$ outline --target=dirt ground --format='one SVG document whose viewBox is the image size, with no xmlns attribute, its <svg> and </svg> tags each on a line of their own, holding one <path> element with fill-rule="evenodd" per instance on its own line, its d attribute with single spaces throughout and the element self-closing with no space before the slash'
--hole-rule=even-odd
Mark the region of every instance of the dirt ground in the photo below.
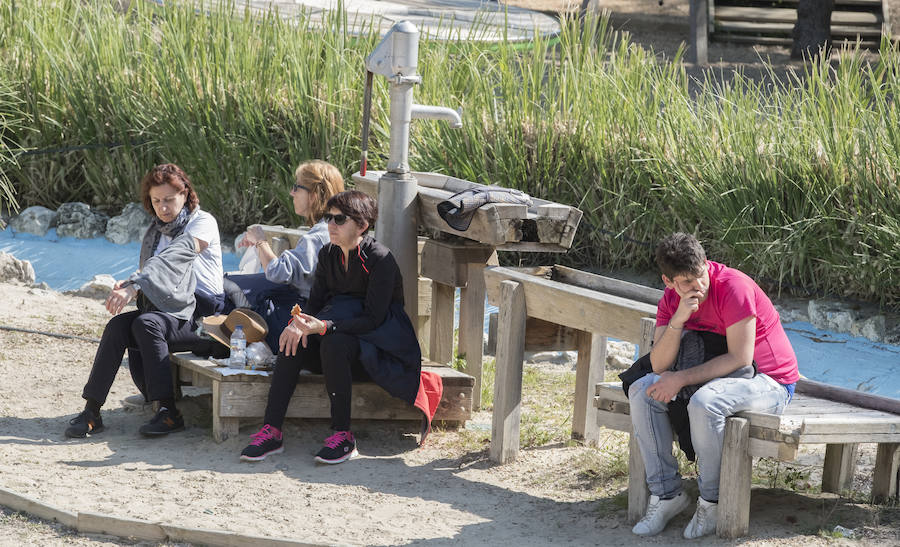
<svg viewBox="0 0 900 547">
<path fill-rule="evenodd" d="M 311 458 L 328 432 L 326 422 L 291 422 L 285 428 L 285 453 L 258 464 L 241 463 L 237 456 L 258 424 L 248 424 L 238 437 L 217 445 L 211 438 L 209 396 L 185 399 L 181 405 L 188 424 L 187 431 L 148 441 L 137 434 L 138 427 L 150 418 L 149 412 L 125 408 L 120 401 L 134 392 L 127 370 L 121 370 L 104 409 L 105 431 L 87 440 L 68 440 L 62 435 L 69 419 L 82 409 L 81 393 L 97 344 L 0 329 L 0 398 L 0 486 L 73 512 L 88 511 L 194 527 L 331 544 L 372 545 L 498 545 L 542 546 L 553 543 L 580 545 L 620 545 L 636 543 L 625 517 L 625 435 L 606 431 L 598 449 L 565 442 L 523 450 L 515 463 L 498 467 L 488 461 L 486 448 L 491 415 L 482 411 L 462 431 L 435 431 L 425 448 L 417 449 L 413 425 L 362 422 L 355 426 L 362 457 L 338 466 L 317 466 Z M 747 545 L 834 545 L 836 541 L 819 534 L 839 524 L 855 530 L 863 539 L 853 544 L 899 542 L 897 509 L 860 504 L 828 494 L 801 493 L 779 488 L 756 488 L 752 500 L 751 535 L 740 542 Z M 16 285 L 0 284 L 0 325 L 98 338 L 108 317 L 100 302 Z M 76 535 L 71 529 L 0 510 L 0 545 L 123 545 L 134 543 L 116 538 Z M 817 483 L 822 452 L 807 452 L 802 465 L 763 475 L 764 485 L 791 485 L 803 492 Z M 677 541 L 691 514 L 687 510 L 661 535 L 640 543 L 667 544 Z M 855 489 L 868 491 L 874 450 L 864 449 Z M 731 544 L 709 537 L 704 544 Z M 696 495 L 692 480 L 687 488 Z"/>
</svg>

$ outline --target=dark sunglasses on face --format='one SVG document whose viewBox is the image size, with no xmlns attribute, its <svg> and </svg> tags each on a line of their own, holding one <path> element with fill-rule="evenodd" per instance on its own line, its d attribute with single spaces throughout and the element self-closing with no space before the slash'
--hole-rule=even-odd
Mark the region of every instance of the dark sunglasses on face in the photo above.
<svg viewBox="0 0 900 547">
<path fill-rule="evenodd" d="M 291 192 L 295 192 L 300 189 L 306 190 L 307 192 L 311 192 L 310 188 L 300 184 L 294 184 L 292 188 Z"/>
<path fill-rule="evenodd" d="M 350 217 L 344 214 L 337 214 L 325 213 L 322 218 L 327 224 L 333 221 L 337 226 L 343 225 Z"/>
</svg>

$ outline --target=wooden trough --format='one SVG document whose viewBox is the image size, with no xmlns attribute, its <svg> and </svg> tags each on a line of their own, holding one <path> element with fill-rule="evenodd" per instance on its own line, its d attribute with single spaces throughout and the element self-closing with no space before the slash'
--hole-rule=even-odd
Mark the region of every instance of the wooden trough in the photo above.
<svg viewBox="0 0 900 547">
<path fill-rule="evenodd" d="M 438 214 L 437 205 L 455 194 L 471 188 L 485 188 L 485 185 L 436 173 L 412 172 L 418 183 L 418 225 L 428 231 L 456 235 L 501 250 L 519 251 L 564 252 L 570 248 L 583 213 L 577 208 L 532 197 L 534 205 L 530 208 L 520 204 L 498 203 L 485 204 L 477 210 L 468 231 L 458 231 L 449 226 Z M 352 177 L 358 189 L 376 198 L 378 194 L 378 182 L 384 171 L 368 171 L 365 177 L 355 172 Z"/>
</svg>

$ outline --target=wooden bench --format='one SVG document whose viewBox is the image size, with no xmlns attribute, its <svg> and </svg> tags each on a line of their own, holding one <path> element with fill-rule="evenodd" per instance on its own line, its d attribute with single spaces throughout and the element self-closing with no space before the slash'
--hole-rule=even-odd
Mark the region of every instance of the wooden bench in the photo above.
<svg viewBox="0 0 900 547">
<path fill-rule="evenodd" d="M 210 388 L 212 393 L 212 427 L 214 440 L 220 442 L 237 435 L 241 420 L 259 421 L 264 415 L 271 378 L 269 374 L 244 373 L 221 367 L 209 360 L 187 353 L 176 353 L 171 355 L 179 384 Z M 453 426 L 461 425 L 471 417 L 474 378 L 445 366 L 433 366 L 428 362 L 423 362 L 423 370 L 435 372 L 443 379 L 443 396 L 433 421 Z M 353 386 L 352 415 L 366 419 L 420 421 L 422 415 L 418 410 L 393 397 L 372 382 L 355 382 Z M 330 405 L 324 385 L 324 376 L 319 374 L 300 375 L 286 415 L 289 418 L 330 418 Z"/>
<path fill-rule="evenodd" d="M 690 0 L 691 46 L 692 57 L 700 64 L 707 64 L 707 38 L 720 41 L 791 46 L 793 40 L 792 33 L 797 17 L 797 0 Z M 889 23 L 888 4 L 883 0 L 835 0 L 831 20 L 831 36 L 835 43 L 860 41 L 863 47 L 878 48 L 883 34 L 890 35 L 886 28 Z"/>
<path fill-rule="evenodd" d="M 752 457 L 768 457 L 790 462 L 796 460 L 800 444 L 826 444 L 826 450 L 822 486 L 822 491 L 839 492 L 849 488 L 855 469 L 858 443 L 878 443 L 872 493 L 875 501 L 897 496 L 900 461 L 900 415 L 870 409 L 810 395 L 822 384 L 801 380 L 793 399 L 782 416 L 755 412 L 742 412 L 727 419 L 721 467 L 717 535 L 732 538 L 748 534 L 749 527 Z M 598 410 L 597 419 L 600 426 L 631 433 L 632 428 L 628 400 L 621 387 L 621 383 L 598 383 L 594 403 Z M 649 495 L 646 484 L 645 468 L 635 438 L 631 434 L 629 445 L 628 518 L 635 523 L 645 513 Z"/>
</svg>

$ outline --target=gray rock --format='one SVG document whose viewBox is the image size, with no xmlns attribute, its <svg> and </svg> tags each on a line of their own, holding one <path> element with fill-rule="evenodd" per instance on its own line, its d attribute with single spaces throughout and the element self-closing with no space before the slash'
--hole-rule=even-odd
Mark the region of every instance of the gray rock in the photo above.
<svg viewBox="0 0 900 547">
<path fill-rule="evenodd" d="M 534 364 L 535 363 L 549 363 L 573 366 L 577 363 L 577 351 L 545 351 L 543 352 L 525 352 L 524 357 L 526 363 Z"/>
<path fill-rule="evenodd" d="M 33 206 L 27 208 L 18 215 L 10 220 L 10 225 L 15 231 L 44 236 L 49 229 L 57 225 L 57 213 L 45 207 L 39 206 Z"/>
<path fill-rule="evenodd" d="M 851 334 L 855 336 L 860 336 L 876 342 L 882 342 L 886 341 L 886 318 L 882 315 L 877 315 L 854 323 L 851 327 Z"/>
<path fill-rule="evenodd" d="M 125 244 L 134 241 L 140 241 L 151 222 L 152 218 L 139 203 L 129 203 L 123 209 L 121 215 L 109 219 L 106 228 L 105 236 L 107 240 L 117 244 Z"/>
<path fill-rule="evenodd" d="M 830 330 L 843 333 L 850 333 L 853 325 L 858 320 L 858 314 L 853 310 L 848 309 L 836 302 L 824 301 L 810 300 L 808 306 L 808 312 L 809 322 L 814 326 L 820 329 L 826 330 Z"/>
<path fill-rule="evenodd" d="M 107 274 L 100 274 L 95 276 L 89 281 L 76 290 L 70 291 L 66 291 L 64 294 L 88 298 L 101 299 L 106 299 L 115 284 L 116 280 L 111 276 Z"/>
<path fill-rule="evenodd" d="M 58 219 L 57 234 L 62 237 L 73 237 L 83 239 L 95 238 L 105 234 L 109 218 L 106 214 L 92 210 L 87 204 L 79 202 L 63 203 L 57 211 Z"/>
<path fill-rule="evenodd" d="M 35 282 L 35 273 L 33 267 L 29 261 L 16 259 L 12 254 L 0 251 L 0 282 L 19 282 L 30 285 Z"/>
<path fill-rule="evenodd" d="M 34 283 L 30 286 L 34 289 L 37 289 L 43 291 L 52 291 L 52 289 L 46 282 L 42 282 L 40 283 Z"/>
</svg>

